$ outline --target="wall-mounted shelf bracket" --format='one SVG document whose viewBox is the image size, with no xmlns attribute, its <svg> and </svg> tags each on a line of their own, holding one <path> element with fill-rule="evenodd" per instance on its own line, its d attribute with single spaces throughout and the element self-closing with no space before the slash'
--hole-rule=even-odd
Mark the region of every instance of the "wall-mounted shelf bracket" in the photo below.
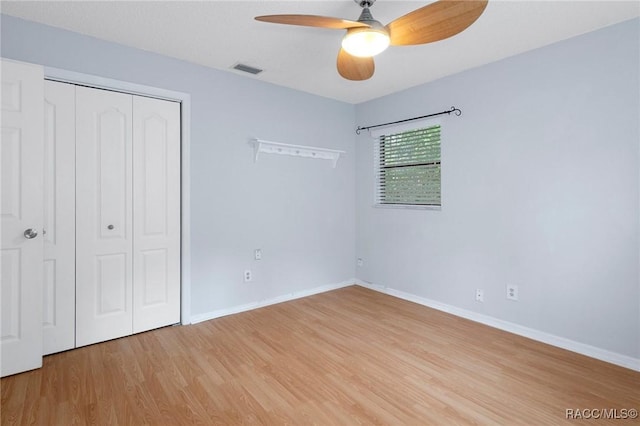
<svg viewBox="0 0 640 426">
<path fill-rule="evenodd" d="M 330 160 L 332 163 L 333 168 L 335 168 L 340 155 L 346 153 L 345 151 L 322 148 L 274 142 L 257 139 L 253 139 L 252 143 L 254 147 L 254 161 L 257 161 L 260 153 L 264 153 L 314 158 Z"/>
</svg>

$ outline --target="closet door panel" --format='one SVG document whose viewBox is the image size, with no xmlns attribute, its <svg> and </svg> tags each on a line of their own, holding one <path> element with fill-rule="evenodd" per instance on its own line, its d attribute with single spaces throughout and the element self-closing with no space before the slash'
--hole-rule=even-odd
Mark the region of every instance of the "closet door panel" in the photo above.
<svg viewBox="0 0 640 426">
<path fill-rule="evenodd" d="M 133 237 L 132 212 L 132 96 L 103 90 L 77 87 L 76 92 L 76 175 L 76 347 L 132 334 L 132 284 L 133 270 L 132 249 Z"/>
<path fill-rule="evenodd" d="M 0 254 L 0 376 L 5 376 L 40 367 L 42 363 L 42 325 L 43 243 L 42 233 L 43 221 L 42 189 L 43 185 L 43 106 L 44 86 L 43 71 L 41 67 L 29 64 L 0 60 L 2 83 L 1 98 L 0 177 L 0 233 L 1 237 Z"/>
<path fill-rule="evenodd" d="M 43 351 L 45 355 L 70 349 L 75 346 L 75 154 L 75 85 L 46 81 L 45 86 L 44 195 L 44 226 L 43 230 L 44 248 L 43 326 Z"/>
<path fill-rule="evenodd" d="M 133 331 L 140 332 L 176 323 L 180 321 L 180 107 L 178 103 L 134 96 L 133 101 L 134 123 L 133 127 L 134 213 L 134 313 Z"/>
</svg>

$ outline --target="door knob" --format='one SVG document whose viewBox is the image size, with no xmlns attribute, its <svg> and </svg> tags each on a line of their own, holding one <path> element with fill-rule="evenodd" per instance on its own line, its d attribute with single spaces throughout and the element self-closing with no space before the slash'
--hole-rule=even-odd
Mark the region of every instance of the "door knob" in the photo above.
<svg viewBox="0 0 640 426">
<path fill-rule="evenodd" d="M 25 238 L 30 239 L 32 239 L 36 237 L 38 232 L 30 228 L 28 229 L 26 229 L 23 234 Z"/>
<path fill-rule="evenodd" d="M 110 230 L 113 230 L 114 229 L 114 225 L 111 224 L 106 227 Z"/>
</svg>

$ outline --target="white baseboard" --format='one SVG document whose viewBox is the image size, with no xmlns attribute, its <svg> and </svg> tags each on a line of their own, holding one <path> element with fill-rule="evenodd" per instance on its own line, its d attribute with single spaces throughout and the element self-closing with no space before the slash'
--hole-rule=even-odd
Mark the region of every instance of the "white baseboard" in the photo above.
<svg viewBox="0 0 640 426">
<path fill-rule="evenodd" d="M 505 331 L 577 353 L 600 360 L 640 372 L 640 359 L 620 354 L 582 343 L 499 319 L 432 300 L 394 289 L 354 279 L 357 285 L 435 309 L 480 323 Z"/>
<path fill-rule="evenodd" d="M 221 317 L 251 310 L 309 296 L 341 288 L 354 285 L 357 280 L 351 279 L 335 284 L 331 284 L 291 293 L 263 300 L 223 309 L 200 314 L 191 315 L 191 323 L 193 324 Z"/>
</svg>

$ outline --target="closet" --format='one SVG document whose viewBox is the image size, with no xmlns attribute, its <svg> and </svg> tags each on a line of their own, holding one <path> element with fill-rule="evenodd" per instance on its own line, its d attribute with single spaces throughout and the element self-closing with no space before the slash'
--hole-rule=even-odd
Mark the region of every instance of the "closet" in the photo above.
<svg viewBox="0 0 640 426">
<path fill-rule="evenodd" d="M 50 81 L 46 81 L 45 89 L 45 231 L 48 226 L 55 232 L 45 232 L 44 354 L 71 348 L 71 316 L 62 312 L 75 311 L 75 347 L 124 336 L 179 322 L 180 290 L 179 282 L 180 188 L 179 103 Z M 55 266 L 46 267 L 53 258 Z"/>
<path fill-rule="evenodd" d="M 41 356 L 178 323 L 180 318 L 180 104 L 176 102 L 52 81 L 44 81 L 40 67 L 3 60 L 2 131 L 2 300 L 2 376 L 40 367 Z"/>
</svg>

